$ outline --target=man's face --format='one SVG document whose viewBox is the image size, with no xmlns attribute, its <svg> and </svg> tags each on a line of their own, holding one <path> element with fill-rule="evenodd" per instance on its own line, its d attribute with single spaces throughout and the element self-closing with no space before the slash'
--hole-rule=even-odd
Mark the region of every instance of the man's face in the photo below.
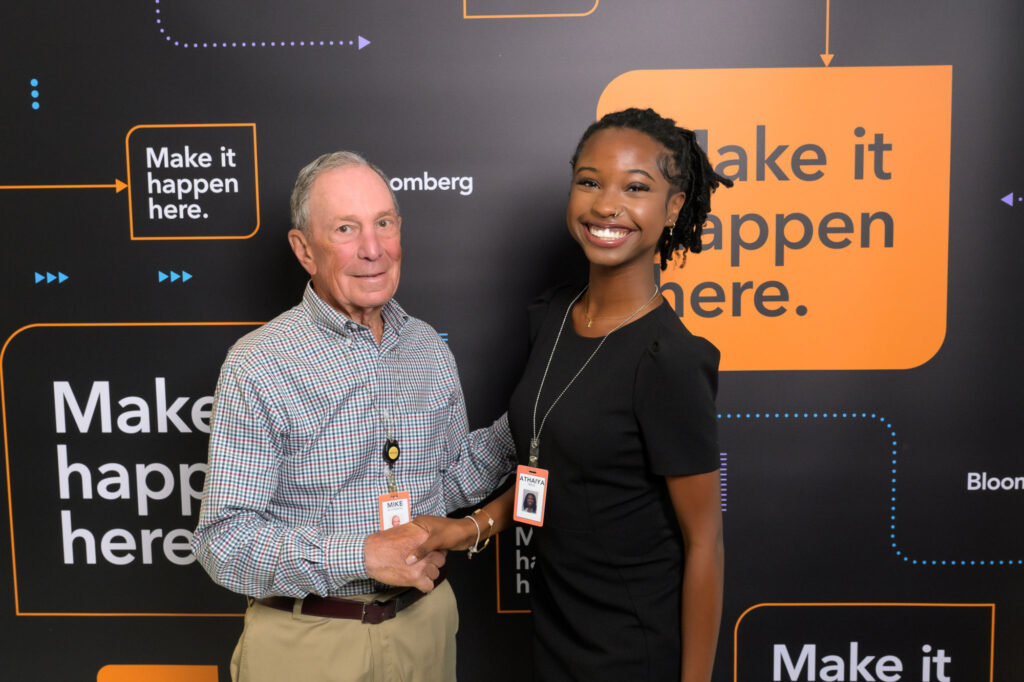
<svg viewBox="0 0 1024 682">
<path fill-rule="evenodd" d="M 299 261 L 311 276 L 314 290 L 325 302 L 355 321 L 365 324 L 394 294 L 399 284 L 401 255 L 400 234 L 401 221 L 384 180 L 369 167 L 350 165 L 325 171 L 313 182 L 308 201 L 309 216 L 307 233 L 292 229 L 288 237 Z"/>
</svg>

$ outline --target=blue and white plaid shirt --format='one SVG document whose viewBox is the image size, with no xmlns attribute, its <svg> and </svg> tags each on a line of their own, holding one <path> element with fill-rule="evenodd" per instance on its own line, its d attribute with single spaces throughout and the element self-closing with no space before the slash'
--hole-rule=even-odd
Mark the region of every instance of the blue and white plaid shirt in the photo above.
<svg viewBox="0 0 1024 682">
<path fill-rule="evenodd" d="M 387 468 L 382 456 L 387 434 L 399 442 L 402 453 L 394 468 L 398 490 L 410 491 L 412 514 L 440 515 L 479 502 L 513 468 L 514 447 L 504 415 L 489 428 L 469 433 L 464 400 L 454 358 L 432 327 L 408 315 L 393 299 L 383 307 L 384 332 L 379 347 L 369 329 L 350 320 L 323 302 L 308 285 L 302 303 L 240 339 L 229 352 L 217 385 L 211 427 L 208 474 L 193 549 L 198 560 L 220 585 L 249 596 L 349 595 L 378 591 L 382 586 L 367 577 L 363 555 L 365 536 L 379 530 L 378 496 L 388 491 Z"/>
</svg>

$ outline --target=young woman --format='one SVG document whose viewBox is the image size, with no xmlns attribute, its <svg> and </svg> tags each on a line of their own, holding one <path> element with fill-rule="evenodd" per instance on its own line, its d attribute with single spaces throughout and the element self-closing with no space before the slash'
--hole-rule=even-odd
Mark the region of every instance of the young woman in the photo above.
<svg viewBox="0 0 1024 682">
<path fill-rule="evenodd" d="M 692 133 L 651 110 L 631 109 L 607 115 L 584 132 L 572 161 L 573 176 L 566 217 L 568 228 L 590 262 L 587 284 L 554 289 L 531 308 L 532 349 L 525 373 L 510 401 L 509 421 L 522 464 L 548 472 L 545 493 L 536 497 L 543 523 L 532 535 L 537 558 L 531 581 L 535 665 L 537 680 L 669 680 L 710 681 L 721 614 L 724 551 L 720 505 L 715 401 L 719 352 L 710 342 L 689 333 L 656 287 L 652 264 L 657 253 L 663 269 L 676 251 L 698 253 L 713 190 L 732 183 L 714 172 Z M 471 544 L 512 524 L 514 489 L 458 524 Z"/>
</svg>

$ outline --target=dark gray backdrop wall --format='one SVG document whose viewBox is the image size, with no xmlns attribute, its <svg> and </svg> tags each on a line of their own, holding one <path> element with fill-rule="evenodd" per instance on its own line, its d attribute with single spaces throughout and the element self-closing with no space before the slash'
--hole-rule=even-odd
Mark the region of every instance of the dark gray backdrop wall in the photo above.
<svg viewBox="0 0 1024 682">
<path fill-rule="evenodd" d="M 443 332 L 458 360 L 473 426 L 500 415 L 525 356 L 524 307 L 536 293 L 582 270 L 562 223 L 570 152 L 596 113 L 628 103 L 656 105 L 704 134 L 712 159 L 739 175 L 743 148 L 750 175 L 714 198 L 721 244 L 662 276 L 663 287 L 687 323 L 725 350 L 719 400 L 727 545 L 726 598 L 715 680 L 1017 680 L 1024 668 L 1021 517 L 1024 482 L 1014 425 L 1020 410 L 1020 259 L 1024 180 L 1020 169 L 1024 8 L 1011 0 L 960 2 L 485 0 L 287 3 L 183 0 L 64 3 L 44 1 L 5 10 L 1 26 L 0 209 L 3 420 L 10 542 L 0 545 L 5 680 L 224 680 L 245 601 L 211 584 L 186 551 L 201 489 L 209 406 L 217 368 L 232 340 L 298 301 L 305 278 L 286 247 L 287 197 L 297 169 L 320 152 L 361 150 L 394 177 L 404 217 L 402 305 Z M 529 533 L 512 531 L 480 559 L 449 558 L 461 612 L 460 679 L 521 680 L 529 669 Z M 862 214 L 890 216 L 889 244 L 883 216 L 863 236 Z"/>
</svg>

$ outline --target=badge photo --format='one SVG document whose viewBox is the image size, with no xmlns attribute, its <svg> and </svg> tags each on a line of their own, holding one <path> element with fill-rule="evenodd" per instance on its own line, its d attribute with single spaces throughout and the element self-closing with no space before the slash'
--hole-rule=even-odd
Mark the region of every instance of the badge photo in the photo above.
<svg viewBox="0 0 1024 682">
<path fill-rule="evenodd" d="M 380 527 L 382 531 L 407 523 L 411 520 L 410 494 L 406 491 L 391 493 L 385 493 L 379 497 Z"/>
<path fill-rule="evenodd" d="M 514 520 L 519 522 L 537 526 L 543 526 L 548 470 L 520 465 L 517 469 L 517 474 L 514 498 Z"/>
</svg>

